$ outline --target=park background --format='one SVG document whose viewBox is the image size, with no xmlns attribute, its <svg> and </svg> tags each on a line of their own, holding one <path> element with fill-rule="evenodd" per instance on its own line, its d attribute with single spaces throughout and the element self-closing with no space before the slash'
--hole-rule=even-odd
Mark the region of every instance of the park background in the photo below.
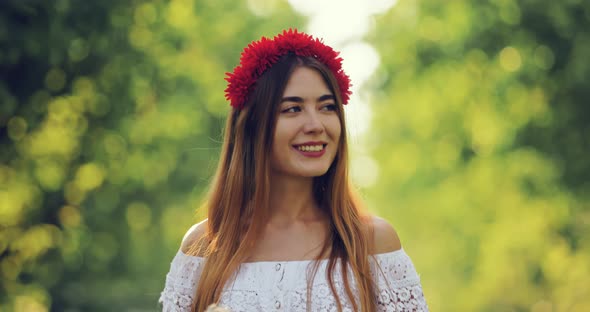
<svg viewBox="0 0 590 312">
<path fill-rule="evenodd" d="M 233 69 L 245 44 L 291 27 L 310 32 L 341 50 L 357 92 L 347 108 L 351 126 L 352 174 L 369 210 L 391 221 L 418 270 L 431 311 L 590 311 L 590 2 L 579 0 L 546 0 L 438 1 L 434 0 L 314 1 L 251 0 L 97 1 L 57 0 L 53 1 L 1 1 L 0 11 L 0 311 L 158 311 L 157 301 L 171 260 L 189 226 L 204 216 L 199 206 L 216 165 L 225 115 L 230 108 L 224 97 L 224 73 Z"/>
</svg>

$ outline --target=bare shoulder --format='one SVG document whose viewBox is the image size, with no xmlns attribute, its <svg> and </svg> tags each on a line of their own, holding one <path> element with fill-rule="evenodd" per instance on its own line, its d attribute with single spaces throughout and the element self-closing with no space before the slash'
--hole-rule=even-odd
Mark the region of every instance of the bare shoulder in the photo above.
<svg viewBox="0 0 590 312">
<path fill-rule="evenodd" d="M 195 255 L 200 256 L 204 253 L 206 246 L 204 239 L 207 232 L 207 219 L 191 226 L 184 236 L 182 241 L 181 248 L 182 252 L 187 254 L 191 254 Z"/>
<path fill-rule="evenodd" d="M 401 242 L 397 233 L 389 222 L 377 216 L 372 216 L 372 223 L 374 234 L 374 253 L 377 254 L 390 252 L 401 249 Z"/>
</svg>

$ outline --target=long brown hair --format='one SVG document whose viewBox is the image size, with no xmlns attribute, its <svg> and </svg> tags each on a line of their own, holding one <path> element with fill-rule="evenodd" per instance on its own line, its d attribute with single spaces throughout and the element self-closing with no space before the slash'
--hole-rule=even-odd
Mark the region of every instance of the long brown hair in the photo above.
<svg viewBox="0 0 590 312">
<path fill-rule="evenodd" d="M 194 243 L 189 250 L 189 254 L 204 256 L 206 260 L 199 280 L 194 303 L 194 311 L 203 312 L 209 304 L 218 302 L 224 286 L 248 255 L 261 233 L 269 217 L 270 171 L 269 157 L 278 111 L 278 105 L 283 94 L 288 80 L 295 68 L 302 66 L 317 70 L 322 76 L 336 100 L 336 111 L 341 123 L 341 134 L 337 154 L 327 173 L 313 179 L 314 198 L 329 220 L 329 235 L 316 261 L 329 251 L 328 270 L 329 284 L 340 311 L 343 307 L 334 285 L 333 274 L 339 259 L 344 280 L 345 291 L 355 311 L 375 311 L 374 292 L 374 283 L 371 277 L 368 258 L 372 244 L 370 223 L 361 212 L 360 203 L 349 183 L 348 170 L 348 154 L 344 113 L 338 85 L 333 75 L 327 67 L 312 57 L 302 57 L 287 53 L 259 78 L 244 108 L 232 110 L 227 119 L 220 161 L 205 206 L 209 210 L 206 234 L 201 241 Z M 349 281 L 347 267 L 352 270 L 360 301 L 353 295 Z M 316 263 L 313 275 L 318 268 Z M 308 300 L 310 294 L 308 285 Z"/>
</svg>

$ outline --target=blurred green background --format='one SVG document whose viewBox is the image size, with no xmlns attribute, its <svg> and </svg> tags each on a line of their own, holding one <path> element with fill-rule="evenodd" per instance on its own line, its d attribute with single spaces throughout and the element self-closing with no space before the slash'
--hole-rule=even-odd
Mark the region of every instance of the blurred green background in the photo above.
<svg viewBox="0 0 590 312">
<path fill-rule="evenodd" d="M 171 260 L 186 229 L 205 214 L 198 207 L 217 163 L 224 119 L 229 107 L 223 96 L 224 73 L 234 68 L 242 48 L 249 42 L 290 27 L 305 29 L 308 17 L 295 11 L 287 1 L 180 0 L 176 1 L 57 1 L 2 1 L 0 9 L 0 311 L 154 311 Z M 550 1 L 514 0 L 472 1 L 401 0 L 374 16 L 365 38 L 378 52 L 381 64 L 362 88 L 373 116 L 361 138 L 363 153 L 370 156 L 374 181 L 361 189 L 369 209 L 392 222 L 420 273 L 431 311 L 590 311 L 590 2 L 578 0 Z M 352 159 L 357 172 L 364 170 L 362 161 Z"/>
</svg>

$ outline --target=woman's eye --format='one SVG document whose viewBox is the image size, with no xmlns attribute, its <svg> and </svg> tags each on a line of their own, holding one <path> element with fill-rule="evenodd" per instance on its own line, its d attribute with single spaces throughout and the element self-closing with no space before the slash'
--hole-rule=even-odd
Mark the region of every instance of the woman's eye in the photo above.
<svg viewBox="0 0 590 312">
<path fill-rule="evenodd" d="M 290 107 L 285 109 L 280 112 L 284 113 L 291 113 L 300 112 L 301 110 L 301 108 L 297 106 L 292 106 L 294 107 Z"/>
<path fill-rule="evenodd" d="M 336 104 L 327 104 L 322 107 L 322 110 L 329 111 L 335 111 L 337 108 Z"/>
</svg>

